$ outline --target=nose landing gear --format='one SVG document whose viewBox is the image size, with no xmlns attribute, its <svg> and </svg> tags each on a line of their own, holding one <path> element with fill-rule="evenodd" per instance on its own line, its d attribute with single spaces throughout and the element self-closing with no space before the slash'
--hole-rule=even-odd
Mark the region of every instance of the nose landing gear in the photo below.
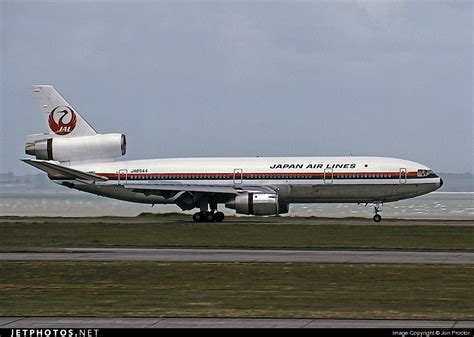
<svg viewBox="0 0 474 337">
<path fill-rule="evenodd" d="M 373 221 L 376 222 L 380 222 L 382 218 L 379 214 L 375 214 L 373 217 Z"/>
<path fill-rule="evenodd" d="M 383 203 L 379 202 L 374 202 L 374 211 L 375 215 L 373 217 L 373 221 L 376 222 L 380 222 L 382 218 L 378 213 L 382 211 L 380 209 L 382 205 L 383 207 Z"/>
</svg>

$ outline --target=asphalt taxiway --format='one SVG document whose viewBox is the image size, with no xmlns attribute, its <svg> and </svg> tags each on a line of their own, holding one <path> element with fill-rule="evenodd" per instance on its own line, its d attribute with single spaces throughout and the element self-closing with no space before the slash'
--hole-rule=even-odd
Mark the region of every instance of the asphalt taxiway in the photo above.
<svg viewBox="0 0 474 337">
<path fill-rule="evenodd" d="M 190 215 L 174 214 L 170 215 L 164 215 L 128 217 L 45 217 L 37 216 L 31 217 L 9 216 L 0 216 L 0 224 L 5 223 L 14 223 L 23 224 L 40 223 L 79 224 L 88 223 L 115 224 L 131 224 L 135 225 L 144 224 L 186 224 L 197 225 L 191 220 Z M 367 218 L 332 218 L 287 216 L 271 217 L 235 216 L 227 216 L 222 225 L 242 224 L 261 225 L 292 225 L 296 224 L 313 225 L 375 225 L 371 217 Z M 396 219 L 384 218 L 380 223 L 376 223 L 377 226 L 391 226 L 395 225 L 406 226 L 412 225 L 425 226 L 474 226 L 474 219 Z"/>
<path fill-rule="evenodd" d="M 0 253 L 0 260 L 7 261 L 153 261 L 176 262 L 278 262 L 282 263 L 295 262 L 318 263 L 401 263 L 424 264 L 474 264 L 474 252 L 404 251 L 380 250 L 282 250 L 244 249 L 227 249 L 165 248 L 161 249 L 149 248 L 91 248 L 64 248 L 57 252 L 30 252 Z"/>
<path fill-rule="evenodd" d="M 115 328 L 394 328 L 406 328 L 474 329 L 474 321 L 458 321 L 448 320 L 444 321 L 424 320 L 367 320 L 345 319 L 312 319 L 256 318 L 127 318 L 62 317 L 0 317 L 0 328 Z"/>
</svg>

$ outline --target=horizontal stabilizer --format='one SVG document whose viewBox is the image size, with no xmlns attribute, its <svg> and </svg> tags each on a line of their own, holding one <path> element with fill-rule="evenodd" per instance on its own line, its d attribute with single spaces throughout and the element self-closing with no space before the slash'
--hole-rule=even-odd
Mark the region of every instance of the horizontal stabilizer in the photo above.
<svg viewBox="0 0 474 337">
<path fill-rule="evenodd" d="M 31 159 L 21 159 L 26 163 L 31 165 L 45 172 L 50 176 L 57 177 L 62 177 L 90 181 L 104 181 L 108 180 L 107 178 L 95 175 L 95 174 L 85 172 L 67 167 L 56 164 L 50 161 L 39 160 Z"/>
</svg>

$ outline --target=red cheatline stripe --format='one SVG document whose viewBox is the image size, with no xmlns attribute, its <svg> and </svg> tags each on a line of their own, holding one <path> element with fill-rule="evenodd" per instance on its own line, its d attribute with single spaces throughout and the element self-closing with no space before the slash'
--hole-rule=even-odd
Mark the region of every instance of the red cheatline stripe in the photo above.
<svg viewBox="0 0 474 337">
<path fill-rule="evenodd" d="M 291 178 L 300 177 L 322 178 L 327 177 L 352 177 L 359 176 L 359 178 L 400 178 L 400 172 L 354 172 L 320 173 L 309 173 L 311 172 L 303 173 L 273 173 L 235 173 L 236 177 L 251 178 L 271 178 L 271 177 L 284 179 L 287 177 Z M 220 178 L 234 178 L 234 173 L 200 173 L 120 173 L 121 178 L 127 175 L 127 177 L 164 177 L 162 178 L 171 177 L 187 177 L 185 178 L 194 177 L 205 178 L 210 177 L 207 179 Z M 96 173 L 96 175 L 103 176 L 109 178 L 118 178 L 119 174 L 115 173 Z M 409 172 L 405 175 L 408 177 L 417 177 L 417 172 Z"/>
</svg>

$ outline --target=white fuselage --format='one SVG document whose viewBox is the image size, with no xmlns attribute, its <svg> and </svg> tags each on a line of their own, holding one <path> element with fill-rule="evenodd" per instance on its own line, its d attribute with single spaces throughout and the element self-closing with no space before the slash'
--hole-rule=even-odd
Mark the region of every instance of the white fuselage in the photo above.
<svg viewBox="0 0 474 337">
<path fill-rule="evenodd" d="M 135 202 L 155 204 L 177 204 L 183 211 L 199 207 L 200 211 L 192 216 L 194 221 L 222 221 L 225 215 L 217 210 L 217 204 L 223 204 L 241 214 L 270 215 L 287 213 L 289 203 L 345 202 L 375 203 L 374 221 L 378 222 L 381 218 L 377 213 L 379 204 L 417 196 L 434 191 L 442 185 L 442 180 L 427 167 L 417 163 L 400 159 L 373 157 L 300 157 L 236 158 L 198 158 L 113 161 L 117 158 L 126 154 L 126 137 L 122 134 L 100 134 L 50 85 L 33 85 L 33 92 L 39 103 L 49 132 L 27 136 L 25 152 L 36 159 L 21 159 L 26 163 L 47 173 L 51 180 L 68 187 L 108 197 Z"/>
<path fill-rule="evenodd" d="M 349 202 L 362 203 L 395 201 L 428 193 L 440 187 L 443 181 L 426 166 L 410 161 L 392 158 L 374 157 L 289 157 L 211 158 L 158 159 L 150 160 L 116 161 L 100 163 L 92 163 L 74 164 L 69 167 L 82 171 L 89 172 L 108 178 L 107 182 L 92 184 L 75 184 L 71 187 L 97 194 L 135 202 L 172 204 L 177 195 L 164 195 L 136 193 L 129 189 L 125 190 L 121 185 L 163 185 L 172 184 L 214 186 L 231 186 L 238 189 L 251 190 L 252 188 L 276 191 L 281 203 L 306 203 Z M 66 181 L 63 179 L 57 179 L 59 184 Z M 215 200 L 220 203 L 226 200 Z"/>
</svg>

